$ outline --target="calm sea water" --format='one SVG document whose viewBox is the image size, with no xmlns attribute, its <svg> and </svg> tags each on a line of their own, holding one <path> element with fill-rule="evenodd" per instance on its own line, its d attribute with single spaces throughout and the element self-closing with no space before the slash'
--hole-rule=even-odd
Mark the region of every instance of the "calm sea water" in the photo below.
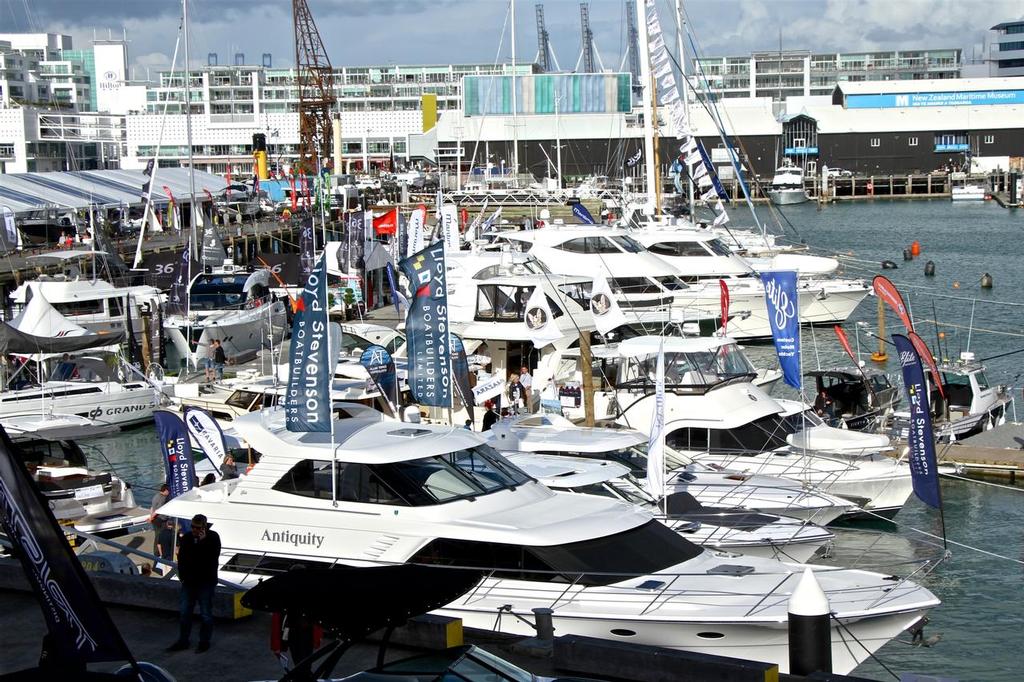
<svg viewBox="0 0 1024 682">
<path fill-rule="evenodd" d="M 786 216 L 817 254 L 844 253 L 846 275 L 869 278 L 880 271 L 881 260 L 895 260 L 899 269 L 884 271 L 905 292 L 919 332 L 930 345 L 935 345 L 935 319 L 945 334 L 943 355 L 955 357 L 966 348 L 973 306 L 974 328 L 968 347 L 982 359 L 1024 348 L 1024 308 L 1002 304 L 1018 301 L 1024 278 L 1024 212 L 1011 212 L 990 204 L 958 205 L 937 201 L 837 204 L 820 209 L 810 204 L 786 208 Z M 952 546 L 952 557 L 922 581 L 944 601 L 933 613 L 925 637 L 942 636 L 931 648 L 893 642 L 880 651 L 877 658 L 892 671 L 939 674 L 966 680 L 1021 680 L 1017 633 L 1024 623 L 1021 564 Z M 1024 559 L 1024 489 L 1008 490 L 955 480 L 944 480 L 945 520 L 949 539 L 1014 558 Z M 882 538 L 859 531 L 841 531 L 834 562 L 845 566 L 861 560 L 884 571 L 886 566 L 942 553 L 913 528 L 940 535 L 939 516 L 913 498 Z M 135 485 L 138 502 L 148 504 L 153 489 L 163 476 L 154 429 L 147 427 L 88 442 L 97 464 L 105 458 L 120 475 Z M 804 333 L 805 367 L 844 363 L 842 353 L 830 328 Z M 1020 387 L 1024 382 L 1023 353 L 987 361 L 990 381 Z M 866 301 L 846 327 L 852 344 L 855 338 L 853 321 L 866 319 L 874 329 L 876 312 L 873 298 Z M 855 671 L 867 678 L 893 679 L 880 663 L 869 661 Z M 921 258 L 903 263 L 902 250 L 916 239 L 922 244 Z M 753 347 L 749 352 L 759 365 L 771 363 L 771 347 Z M 986 271 L 995 277 L 994 289 L 981 290 L 979 280 Z M 934 260 L 937 276 L 924 277 L 924 262 Z M 878 342 L 862 336 L 862 347 L 868 354 Z M 869 557 L 861 559 L 862 548 L 872 546 Z M 900 326 L 889 316 L 890 331 Z M 736 209 L 736 223 L 743 222 L 740 209 Z M 771 220 L 766 207 L 758 213 Z"/>
</svg>

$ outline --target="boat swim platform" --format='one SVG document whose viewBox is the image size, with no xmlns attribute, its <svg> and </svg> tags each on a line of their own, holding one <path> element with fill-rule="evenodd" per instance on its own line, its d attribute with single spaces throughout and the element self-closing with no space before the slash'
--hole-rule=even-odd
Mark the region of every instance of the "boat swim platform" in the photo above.
<svg viewBox="0 0 1024 682">
<path fill-rule="evenodd" d="M 728 682 L 776 682 L 780 680 L 834 680 L 838 682 L 858 682 L 864 678 L 819 674 L 805 678 L 780 674 L 777 665 L 576 636 L 556 636 L 552 642 L 462 627 L 459 619 L 430 615 L 417 617 L 393 633 L 386 660 L 390 661 L 452 646 L 475 644 L 535 674 L 549 676 L 570 674 L 629 682 L 679 682 L 713 680 Z M 272 615 L 257 612 L 241 619 L 216 618 L 211 651 L 198 657 L 191 650 L 170 653 L 164 650 L 178 637 L 177 583 L 149 577 L 104 575 L 133 583 L 130 592 L 150 590 L 155 582 L 170 582 L 163 592 L 164 606 L 106 603 L 113 620 L 136 659 L 160 665 L 182 682 L 217 680 L 275 680 L 283 675 L 281 664 L 269 648 Z M 0 659 L 0 675 L 37 665 L 45 626 L 38 604 L 25 583 L 18 561 L 0 559 L 0 645 L 5 653 Z M 333 674 L 336 679 L 376 666 L 379 634 L 345 653 Z M 90 670 L 113 671 L 121 666 L 121 662 L 91 665 Z M 197 644 L 198 623 L 194 624 L 192 645 Z"/>
</svg>

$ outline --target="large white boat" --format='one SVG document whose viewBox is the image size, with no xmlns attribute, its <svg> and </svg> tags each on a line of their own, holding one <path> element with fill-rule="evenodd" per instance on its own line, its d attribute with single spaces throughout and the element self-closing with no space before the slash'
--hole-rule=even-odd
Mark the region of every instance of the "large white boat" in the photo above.
<svg viewBox="0 0 1024 682">
<path fill-rule="evenodd" d="M 777 205 L 787 205 L 803 203 L 808 201 L 809 197 L 804 187 L 804 172 L 802 168 L 788 162 L 777 168 L 770 184 L 768 195 L 772 202 Z"/>
<path fill-rule="evenodd" d="M 751 474 L 786 477 L 816 486 L 823 491 L 852 501 L 873 513 L 895 514 L 909 497 L 912 488 L 908 466 L 881 454 L 889 448 L 888 437 L 829 427 L 801 404 L 775 400 L 752 381 L 757 374 L 738 348 L 728 339 L 636 337 L 618 344 L 618 358 L 603 358 L 601 386 L 595 388 L 595 416 L 647 433 L 656 407 L 655 382 L 658 351 L 665 352 L 665 432 L 668 445 L 699 461 Z"/>
<path fill-rule="evenodd" d="M 645 489 L 626 466 L 614 461 L 569 456 L 505 453 L 509 460 L 551 489 L 609 497 L 640 506 L 687 539 L 708 549 L 724 553 L 732 552 L 800 563 L 809 561 L 818 550 L 835 537 L 831 532 L 815 524 L 795 519 L 738 508 L 707 506 L 688 493 L 677 492 L 659 501 Z"/>
<path fill-rule="evenodd" d="M 666 496 L 671 498 L 676 492 L 691 496 L 701 504 L 714 507 L 739 508 L 798 519 L 825 525 L 855 508 L 849 501 L 803 487 L 799 482 L 791 479 L 742 473 L 697 462 L 684 454 L 666 447 Z M 492 427 L 491 443 L 502 452 L 582 457 L 625 465 L 638 481 L 645 481 L 648 473 L 647 437 L 637 430 L 594 427 L 578 427 L 567 421 L 551 415 L 537 415 Z"/>
<path fill-rule="evenodd" d="M 270 349 L 280 345 L 287 329 L 287 312 L 284 301 L 274 299 L 268 291 L 269 271 L 259 270 L 255 272 L 238 271 L 201 273 L 192 278 L 188 292 L 189 302 L 187 315 L 170 314 L 165 317 L 166 338 L 172 344 L 178 359 L 186 359 L 190 366 L 197 367 L 209 356 L 213 341 L 220 340 L 228 358 L 240 362 L 251 359 L 263 348 Z"/>
<path fill-rule="evenodd" d="M 236 428 L 263 456 L 247 476 L 191 490 L 166 504 L 162 511 L 179 519 L 205 513 L 221 536 L 220 576 L 246 585 L 300 563 L 313 566 L 419 563 L 477 567 L 487 572 L 479 587 L 438 611 L 462 618 L 467 626 L 533 636 L 531 608 L 552 608 L 554 628 L 560 633 L 599 637 L 721 655 L 742 655 L 788 668 L 786 605 L 805 568 L 752 556 L 725 559 L 697 547 L 632 505 L 600 497 L 554 492 L 535 481 L 485 444 L 479 434 L 458 428 L 357 419 L 334 422 L 334 433 L 288 433 L 282 411 L 265 411 L 236 419 Z M 833 669 L 844 674 L 940 603 L 931 592 L 910 580 L 865 571 L 814 569 L 833 612 Z"/>
</svg>

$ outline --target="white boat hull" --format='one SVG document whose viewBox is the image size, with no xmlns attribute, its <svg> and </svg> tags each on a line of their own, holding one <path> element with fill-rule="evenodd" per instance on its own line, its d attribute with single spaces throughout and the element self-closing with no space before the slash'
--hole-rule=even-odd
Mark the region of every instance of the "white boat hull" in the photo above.
<svg viewBox="0 0 1024 682">
<path fill-rule="evenodd" d="M 0 393 L 0 419 L 8 417 L 57 413 L 86 417 L 99 424 L 123 427 L 150 421 L 159 400 L 159 392 L 152 386 L 143 382 L 134 382 L 124 385 L 113 382 L 48 382 L 42 389 L 38 387 Z"/>
<path fill-rule="evenodd" d="M 804 203 L 808 201 L 809 197 L 805 190 L 801 189 L 784 189 L 774 190 L 768 190 L 768 195 L 773 204 L 780 205 L 790 205 Z"/>
</svg>

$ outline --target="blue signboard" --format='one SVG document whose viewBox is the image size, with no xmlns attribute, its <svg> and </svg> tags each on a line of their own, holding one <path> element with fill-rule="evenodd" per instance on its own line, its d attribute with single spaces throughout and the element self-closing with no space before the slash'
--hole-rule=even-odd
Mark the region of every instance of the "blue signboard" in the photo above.
<svg viewBox="0 0 1024 682">
<path fill-rule="evenodd" d="M 784 154 L 788 156 L 791 155 L 817 155 L 819 152 L 819 148 L 815 146 L 813 147 L 786 147 L 784 150 Z"/>
<path fill-rule="evenodd" d="M 909 93 L 866 95 L 845 95 L 846 109 L 881 108 L 904 108 L 950 106 L 1006 105 L 1013 104 L 1024 104 L 1024 90 L 986 90 L 988 91 Z"/>
<path fill-rule="evenodd" d="M 934 152 L 964 152 L 969 151 L 970 147 L 968 143 L 953 143 L 949 144 L 935 144 Z"/>
</svg>

